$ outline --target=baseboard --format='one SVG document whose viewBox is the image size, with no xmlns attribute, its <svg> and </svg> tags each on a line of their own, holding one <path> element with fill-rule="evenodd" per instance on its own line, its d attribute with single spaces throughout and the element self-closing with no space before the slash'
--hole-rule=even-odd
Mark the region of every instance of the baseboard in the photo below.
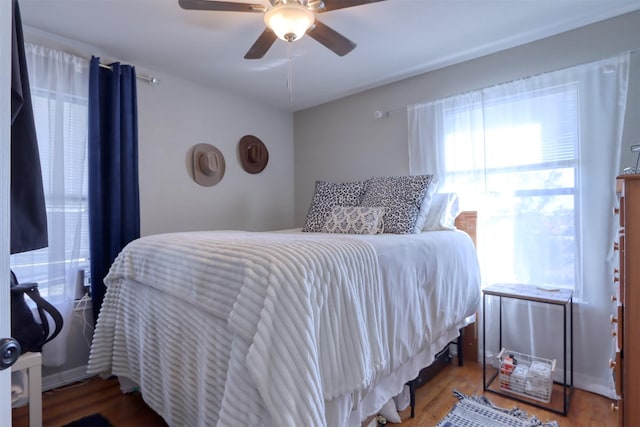
<svg viewBox="0 0 640 427">
<path fill-rule="evenodd" d="M 42 387 L 43 391 L 46 391 L 57 388 L 79 381 L 89 378 L 94 375 L 87 373 L 87 364 L 79 367 L 59 372 L 55 374 L 46 376 L 42 378 Z"/>
</svg>

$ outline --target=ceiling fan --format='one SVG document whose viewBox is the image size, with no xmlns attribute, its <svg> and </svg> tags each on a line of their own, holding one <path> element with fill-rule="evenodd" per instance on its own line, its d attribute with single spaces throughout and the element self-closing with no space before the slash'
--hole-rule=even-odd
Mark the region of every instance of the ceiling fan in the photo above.
<svg viewBox="0 0 640 427">
<path fill-rule="evenodd" d="M 267 27 L 244 56 L 245 59 L 259 59 L 263 57 L 277 38 L 290 42 L 300 39 L 305 33 L 338 55 L 343 56 L 349 53 L 356 47 L 355 43 L 318 20 L 315 15 L 324 12 L 378 2 L 383 0 L 269 0 L 271 7 L 267 7 L 262 4 L 256 4 L 209 0 L 179 0 L 180 7 L 187 10 L 201 10 L 264 13 L 264 21 Z"/>
</svg>

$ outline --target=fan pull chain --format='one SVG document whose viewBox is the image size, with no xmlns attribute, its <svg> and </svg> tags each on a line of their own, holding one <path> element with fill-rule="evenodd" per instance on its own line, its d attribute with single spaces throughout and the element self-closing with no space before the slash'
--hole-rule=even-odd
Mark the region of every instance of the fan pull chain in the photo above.
<svg viewBox="0 0 640 427">
<path fill-rule="evenodd" d="M 294 43 L 288 42 L 287 41 L 287 46 L 288 68 L 288 73 L 287 84 L 289 92 L 289 96 L 290 104 L 293 104 L 292 95 L 292 44 Z"/>
</svg>

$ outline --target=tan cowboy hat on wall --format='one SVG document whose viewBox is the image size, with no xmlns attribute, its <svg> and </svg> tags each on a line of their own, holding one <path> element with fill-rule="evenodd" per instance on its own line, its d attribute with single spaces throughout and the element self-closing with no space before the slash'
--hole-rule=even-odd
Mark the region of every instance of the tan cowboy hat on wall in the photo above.
<svg viewBox="0 0 640 427">
<path fill-rule="evenodd" d="M 244 135 L 239 142 L 239 157 L 243 168 L 247 173 L 254 174 L 260 173 L 266 166 L 268 162 L 269 156 L 268 150 L 262 141 L 258 138 L 252 135 Z"/>
<path fill-rule="evenodd" d="M 193 160 L 193 178 L 198 185 L 207 186 L 212 186 L 216 184 L 223 178 L 225 171 L 225 160 L 221 151 L 215 147 L 209 144 L 198 144 L 194 146 L 192 158 Z"/>
</svg>

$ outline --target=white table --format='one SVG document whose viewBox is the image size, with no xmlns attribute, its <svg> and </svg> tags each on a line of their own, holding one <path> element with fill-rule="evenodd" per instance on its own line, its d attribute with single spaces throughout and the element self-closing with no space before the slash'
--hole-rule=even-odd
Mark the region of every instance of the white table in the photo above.
<svg viewBox="0 0 640 427">
<path fill-rule="evenodd" d="M 41 368 L 41 353 L 34 353 L 28 352 L 21 355 L 15 364 L 11 368 L 12 372 L 16 372 L 26 370 L 28 378 L 28 395 L 29 427 L 42 427 L 42 391 Z"/>
</svg>

